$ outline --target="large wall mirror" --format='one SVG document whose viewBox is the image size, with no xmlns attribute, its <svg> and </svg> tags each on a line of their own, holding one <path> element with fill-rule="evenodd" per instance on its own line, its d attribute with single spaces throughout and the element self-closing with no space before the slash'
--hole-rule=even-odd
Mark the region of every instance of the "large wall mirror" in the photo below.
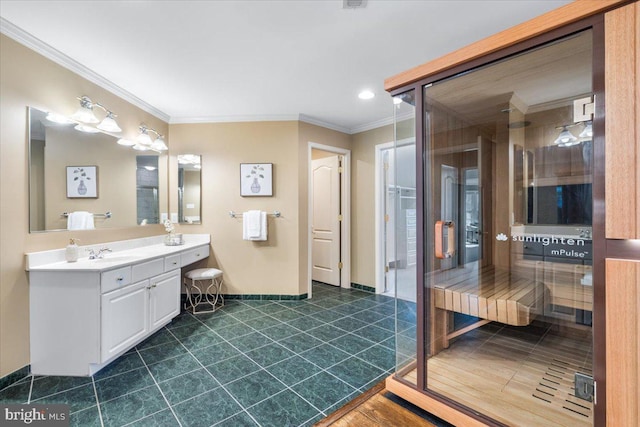
<svg viewBox="0 0 640 427">
<path fill-rule="evenodd" d="M 47 119 L 50 113 L 33 108 L 28 108 L 29 124 L 30 233 L 56 230 L 125 227 L 159 223 L 161 212 L 167 212 L 167 206 L 161 206 L 160 202 L 166 203 L 166 179 L 167 155 L 152 151 L 137 151 L 129 147 L 117 144 L 118 137 L 104 133 L 85 133 L 75 129 L 75 123 L 60 124 Z M 92 221 L 83 221 L 79 212 L 90 212 Z"/>
<path fill-rule="evenodd" d="M 179 223 L 188 224 L 201 224 L 201 156 L 193 154 L 183 154 L 177 156 L 178 164 L 178 215 Z"/>
</svg>

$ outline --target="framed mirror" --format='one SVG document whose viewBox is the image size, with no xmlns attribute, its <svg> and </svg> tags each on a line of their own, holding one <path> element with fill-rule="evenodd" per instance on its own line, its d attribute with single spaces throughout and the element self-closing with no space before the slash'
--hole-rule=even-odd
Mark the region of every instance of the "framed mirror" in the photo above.
<svg viewBox="0 0 640 427">
<path fill-rule="evenodd" d="M 183 154 L 177 156 L 178 164 L 178 221 L 182 224 L 201 224 L 201 156 L 193 154 Z"/>
<path fill-rule="evenodd" d="M 167 155 L 153 151 L 136 151 L 130 147 L 117 144 L 118 137 L 104 132 L 88 133 L 75 130 L 76 122 L 61 123 L 51 120 L 57 118 L 48 112 L 28 107 L 29 141 L 29 218 L 30 232 L 38 232 L 73 229 L 96 229 L 133 226 L 159 223 L 160 212 L 167 212 L 167 206 L 160 206 L 167 201 L 166 186 Z M 91 218 L 87 221 L 80 221 L 80 227 L 75 220 L 84 212 Z"/>
</svg>

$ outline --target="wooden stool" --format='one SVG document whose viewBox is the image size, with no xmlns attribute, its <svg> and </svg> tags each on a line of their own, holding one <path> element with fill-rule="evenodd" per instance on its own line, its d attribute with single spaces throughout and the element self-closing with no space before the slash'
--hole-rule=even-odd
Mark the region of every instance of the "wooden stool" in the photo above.
<svg viewBox="0 0 640 427">
<path fill-rule="evenodd" d="M 224 306 L 224 299 L 221 293 L 223 271 L 213 268 L 193 269 L 185 274 L 184 283 L 186 291 L 187 299 L 185 303 L 185 310 L 191 311 L 194 314 L 214 312 L 218 307 Z M 198 284 L 205 282 L 209 282 L 204 293 Z M 201 305 L 205 305 L 205 309 L 197 309 Z"/>
</svg>

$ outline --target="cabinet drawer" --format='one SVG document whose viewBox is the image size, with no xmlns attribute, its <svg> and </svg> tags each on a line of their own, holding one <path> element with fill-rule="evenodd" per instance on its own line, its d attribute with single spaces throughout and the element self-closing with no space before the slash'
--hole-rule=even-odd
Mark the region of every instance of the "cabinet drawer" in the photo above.
<svg viewBox="0 0 640 427">
<path fill-rule="evenodd" d="M 181 266 L 185 266 L 195 262 L 201 259 L 207 258 L 209 255 L 209 246 L 202 246 L 191 250 L 186 251 L 181 254 Z"/>
<path fill-rule="evenodd" d="M 132 283 L 131 276 L 131 266 L 121 268 L 117 269 L 108 271 L 101 273 L 101 293 L 105 293 L 118 288 Z"/>
<path fill-rule="evenodd" d="M 150 277 L 155 276 L 164 272 L 164 258 L 158 258 L 143 263 L 137 264 L 132 267 L 132 277 L 133 283 Z"/>
<path fill-rule="evenodd" d="M 168 256 L 164 258 L 164 271 L 167 272 L 181 267 L 181 258 L 180 254 L 178 254 L 174 255 Z"/>
</svg>

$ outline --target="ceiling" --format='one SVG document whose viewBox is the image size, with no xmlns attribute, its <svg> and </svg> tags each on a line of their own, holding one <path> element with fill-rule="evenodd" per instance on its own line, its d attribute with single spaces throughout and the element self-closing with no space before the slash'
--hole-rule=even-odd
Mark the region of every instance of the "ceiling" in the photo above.
<svg viewBox="0 0 640 427">
<path fill-rule="evenodd" d="M 383 88 L 384 79 L 563 5 L 570 1 L 486 0 L 368 0 L 362 9 L 344 9 L 342 0 L 290 1 L 260 0 L 248 1 L 68 1 L 0 0 L 1 31 L 11 37 L 33 39 L 47 51 L 53 52 L 76 71 L 86 70 L 117 89 L 117 94 L 170 123 L 269 120 L 302 120 L 349 133 L 371 129 L 391 122 L 392 102 Z M 376 97 L 367 101 L 358 99 L 357 94 L 364 89 L 372 90 Z"/>
</svg>

